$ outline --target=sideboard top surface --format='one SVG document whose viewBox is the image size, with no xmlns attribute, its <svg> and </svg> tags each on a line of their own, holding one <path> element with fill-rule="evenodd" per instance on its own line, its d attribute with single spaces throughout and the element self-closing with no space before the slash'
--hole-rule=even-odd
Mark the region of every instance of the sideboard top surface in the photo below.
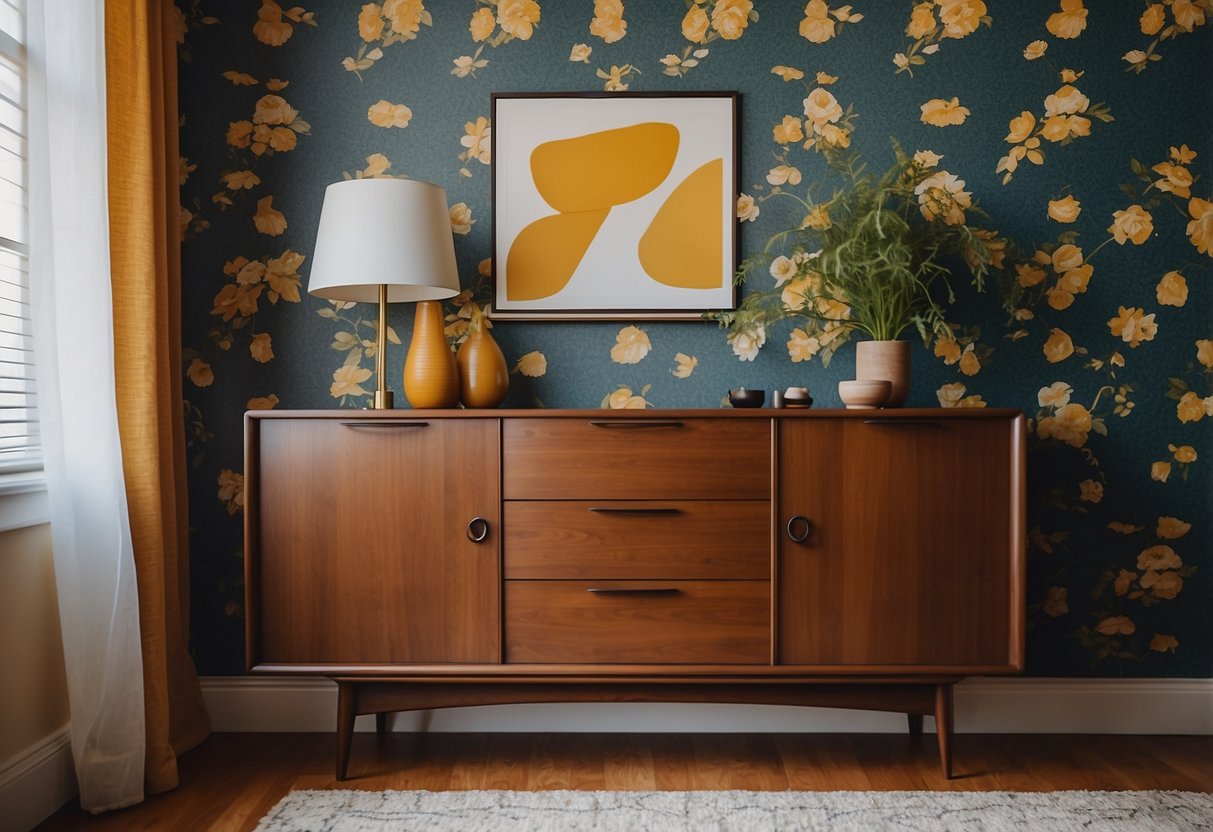
<svg viewBox="0 0 1213 832">
<path fill-rule="evenodd" d="M 314 418 L 321 419 L 394 419 L 469 418 L 583 418 L 607 420 L 634 419 L 652 419 L 661 420 L 698 418 L 789 419 L 841 418 L 867 420 L 881 420 L 1007 419 L 1022 415 L 1022 411 L 1005 408 L 912 408 L 878 409 L 765 408 L 683 408 L 634 410 L 596 409 L 552 409 L 544 408 L 522 409 L 395 409 L 388 410 L 348 409 L 278 410 L 252 410 L 245 412 L 248 419 Z"/>
</svg>

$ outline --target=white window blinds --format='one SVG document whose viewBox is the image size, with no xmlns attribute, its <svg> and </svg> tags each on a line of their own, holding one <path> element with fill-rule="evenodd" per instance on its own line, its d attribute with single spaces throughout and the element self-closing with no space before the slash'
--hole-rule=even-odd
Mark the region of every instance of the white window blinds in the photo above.
<svg viewBox="0 0 1213 832">
<path fill-rule="evenodd" d="M 26 71 L 24 39 L 24 0 L 0 0 L 0 473 L 41 468 L 33 356 L 29 280 L 27 224 L 27 178 Z"/>
</svg>

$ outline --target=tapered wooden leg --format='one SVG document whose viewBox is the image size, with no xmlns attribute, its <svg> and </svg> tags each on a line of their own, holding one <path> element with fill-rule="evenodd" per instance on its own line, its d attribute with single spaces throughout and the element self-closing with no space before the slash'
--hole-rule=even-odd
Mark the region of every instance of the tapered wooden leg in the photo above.
<svg viewBox="0 0 1213 832">
<path fill-rule="evenodd" d="M 952 684 L 941 684 L 936 686 L 935 711 L 936 728 L 942 772 L 946 779 L 952 779 L 951 739 L 953 730 Z"/>
<path fill-rule="evenodd" d="M 909 735 L 914 736 L 920 736 L 923 732 L 923 715 L 919 714 L 909 713 L 907 715 Z"/>
<path fill-rule="evenodd" d="M 388 730 L 388 721 L 391 714 L 386 712 L 380 712 L 375 715 L 376 719 L 376 733 L 379 735 L 385 735 Z"/>
<path fill-rule="evenodd" d="M 336 780 L 341 781 L 346 779 L 354 726 L 356 715 L 355 709 L 356 699 L 356 683 L 338 682 L 338 698 L 336 740 Z"/>
</svg>

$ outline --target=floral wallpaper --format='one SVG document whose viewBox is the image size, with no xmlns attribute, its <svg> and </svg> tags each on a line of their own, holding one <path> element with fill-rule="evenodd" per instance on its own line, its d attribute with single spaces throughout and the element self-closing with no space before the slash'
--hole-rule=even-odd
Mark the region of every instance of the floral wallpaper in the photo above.
<svg viewBox="0 0 1213 832">
<path fill-rule="evenodd" d="M 179 0 L 185 366 L 193 539 L 193 642 L 202 673 L 225 674 L 242 670 L 242 415 L 245 409 L 365 407 L 374 388 L 375 309 L 308 297 L 305 284 L 325 185 L 343 178 L 406 176 L 445 186 L 465 292 L 448 305 L 448 337 L 461 341 L 474 308 L 489 302 L 491 92 L 736 90 L 741 96 L 741 174 L 737 208 L 742 256 L 769 249 L 772 268 L 747 275 L 747 286 L 770 291 L 797 270 L 781 243 L 787 230 L 829 224 L 821 205 L 840 184 L 822 151 L 852 149 L 879 171 L 890 166 L 893 140 L 933 173 L 931 189 L 958 212 L 980 204 L 993 279 L 979 295 L 963 279 L 946 318 L 951 334 L 915 348 L 910 406 L 1022 408 L 1030 419 L 1028 670 L 1037 675 L 1213 677 L 1213 521 L 1210 510 L 1213 419 L 1213 33 L 1211 0 L 939 0 L 841 3 L 762 0 L 301 0 Z M 820 407 L 838 407 L 836 382 L 854 375 L 845 307 L 825 325 L 784 324 L 731 336 L 711 322 L 498 323 L 493 331 L 512 369 L 508 407 L 719 407 L 729 387 L 809 386 Z M 388 384 L 398 391 L 413 309 L 398 304 L 389 319 Z M 830 470 L 804 472 L 829 488 Z"/>
</svg>

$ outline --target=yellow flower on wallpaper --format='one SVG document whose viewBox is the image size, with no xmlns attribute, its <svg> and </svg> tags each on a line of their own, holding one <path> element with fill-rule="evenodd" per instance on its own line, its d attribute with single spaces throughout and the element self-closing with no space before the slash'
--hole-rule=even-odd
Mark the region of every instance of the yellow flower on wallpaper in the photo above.
<svg viewBox="0 0 1213 832">
<path fill-rule="evenodd" d="M 1032 61 L 1044 56 L 1048 47 L 1048 43 L 1043 40 L 1036 40 L 1029 43 L 1023 51 L 1023 55 L 1026 60 Z"/>
<path fill-rule="evenodd" d="M 959 382 L 942 385 L 936 392 L 937 398 L 941 407 L 946 408 L 983 408 L 988 405 L 979 394 L 965 396 L 966 389 L 965 385 Z"/>
<path fill-rule="evenodd" d="M 432 19 L 421 0 L 385 0 L 381 10 L 383 15 L 390 21 L 392 33 L 396 40 L 405 41 L 414 39 L 417 35 L 422 24 L 432 26 Z M 389 41 L 385 40 L 384 46 L 390 45 Z M 364 40 L 375 40 L 376 38 L 367 39 L 364 35 Z M 368 8 L 364 5 L 363 12 Z"/>
<path fill-rule="evenodd" d="M 1156 528 L 1156 536 L 1162 539 L 1177 539 L 1186 535 L 1191 528 L 1191 524 L 1174 517 L 1166 516 L 1159 516 Z"/>
<path fill-rule="evenodd" d="M 742 192 L 738 197 L 736 204 L 736 215 L 739 220 L 743 222 L 752 222 L 756 220 L 760 213 L 760 208 L 753 197 Z"/>
<path fill-rule="evenodd" d="M 832 221 L 829 213 L 828 204 L 822 203 L 812 207 L 799 226 L 802 229 L 809 228 L 819 230 L 826 230 L 832 227 Z"/>
<path fill-rule="evenodd" d="M 616 343 L 611 350 L 611 358 L 613 362 L 621 364 L 636 364 L 646 357 L 652 348 L 649 336 L 642 330 L 635 326 L 625 326 L 617 333 Z"/>
<path fill-rule="evenodd" d="M 611 92 L 621 92 L 629 89 L 629 84 L 624 81 L 634 73 L 638 74 L 639 70 L 629 63 L 621 66 L 612 65 L 609 71 L 602 69 L 596 70 L 596 76 L 604 81 L 604 91 Z"/>
<path fill-rule="evenodd" d="M 348 395 L 361 396 L 369 395 L 369 392 L 360 385 L 372 377 L 373 372 L 356 364 L 345 364 L 334 371 L 330 388 L 330 395 L 334 398 L 340 398 Z"/>
<path fill-rule="evenodd" d="M 785 115 L 780 123 L 773 128 L 773 138 L 776 143 L 783 145 L 799 142 L 804 139 L 803 125 L 800 119 L 792 115 Z"/>
<path fill-rule="evenodd" d="M 1177 446 L 1169 444 L 1168 448 L 1172 453 L 1175 460 L 1181 463 L 1188 463 L 1195 462 L 1198 457 L 1197 453 L 1194 447 L 1189 445 Z"/>
<path fill-rule="evenodd" d="M 1197 349 L 1197 359 L 1205 368 L 1213 368 L 1213 340 L 1207 339 L 1200 339 L 1195 342 Z"/>
<path fill-rule="evenodd" d="M 226 173 L 221 176 L 221 180 L 226 188 L 233 190 L 250 189 L 261 183 L 261 180 L 255 173 L 250 170 L 241 170 Z"/>
<path fill-rule="evenodd" d="M 249 74 L 232 70 L 228 70 L 223 73 L 223 77 L 231 82 L 236 86 L 251 86 L 256 85 L 260 82 L 256 78 Z"/>
<path fill-rule="evenodd" d="M 1122 634 L 1125 635 L 1130 635 L 1136 632 L 1136 626 L 1127 616 L 1111 616 L 1101 620 L 1096 627 L 1096 631 L 1104 635 L 1113 636 Z"/>
<path fill-rule="evenodd" d="M 1161 191 L 1173 193 L 1177 196 L 1187 198 L 1191 195 L 1190 188 L 1194 181 L 1191 172 L 1184 166 L 1168 162 L 1164 162 L 1153 166 L 1151 170 L 1159 174 L 1163 177 L 1155 181 L 1152 186 Z"/>
<path fill-rule="evenodd" d="M 1188 212 L 1192 219 L 1186 226 L 1186 234 L 1197 251 L 1213 257 L 1213 202 L 1198 198 L 1191 198 L 1188 204 Z"/>
<path fill-rule="evenodd" d="M 1158 461 L 1151 464 L 1151 479 L 1155 481 L 1166 482 L 1172 470 L 1171 463 L 1164 461 Z"/>
<path fill-rule="evenodd" d="M 1152 651 L 1159 652 L 1167 652 L 1174 653 L 1178 646 L 1178 641 L 1174 635 L 1156 633 L 1152 638 L 1148 648 Z"/>
<path fill-rule="evenodd" d="M 480 58 L 484 46 L 478 48 L 474 55 L 465 55 L 455 58 L 452 62 L 454 66 L 451 70 L 451 74 L 459 78 L 470 77 L 475 77 L 477 70 L 487 67 L 490 62 L 486 59 Z"/>
<path fill-rule="evenodd" d="M 532 37 L 535 25 L 539 23 L 541 16 L 541 10 L 539 4 L 533 0 L 497 0 L 497 15 L 496 22 L 507 35 L 523 40 L 528 40 Z"/>
<path fill-rule="evenodd" d="M 943 127 L 963 124 L 970 113 L 968 108 L 960 105 L 958 97 L 953 97 L 949 100 L 939 99 L 931 99 L 920 106 L 920 119 L 922 123 L 938 127 Z"/>
<path fill-rule="evenodd" d="M 936 22 L 933 11 L 935 3 L 928 0 L 928 2 L 919 2 L 912 8 L 910 21 L 905 30 L 905 34 L 909 37 L 917 39 L 928 35 L 935 30 Z"/>
<path fill-rule="evenodd" d="M 929 222 L 941 217 L 946 224 L 957 225 L 965 222 L 964 209 L 971 207 L 971 193 L 964 190 L 965 182 L 947 171 L 938 171 L 920 182 L 915 189 L 921 214 Z"/>
<path fill-rule="evenodd" d="M 1152 215 L 1140 205 L 1134 204 L 1126 209 L 1115 211 L 1113 215 L 1113 224 L 1107 229 L 1118 244 L 1123 245 L 1127 240 L 1136 245 L 1142 245 L 1154 231 Z"/>
<path fill-rule="evenodd" d="M 1048 201 L 1048 215 L 1050 219 L 1060 223 L 1074 223 L 1081 213 L 1081 203 L 1070 194 L 1061 199 Z"/>
<path fill-rule="evenodd" d="M 752 0 L 716 0 L 711 16 L 711 24 L 713 29 L 719 33 L 722 39 L 729 40 L 736 40 L 741 37 L 748 25 L 753 8 Z"/>
<path fill-rule="evenodd" d="M 497 24 L 492 9 L 487 7 L 481 7 L 474 12 L 469 22 L 469 31 L 474 42 L 480 43 L 486 41 L 492 36 Z"/>
<path fill-rule="evenodd" d="M 187 368 L 187 376 L 194 385 L 198 387 L 206 387 L 210 385 L 214 382 L 214 372 L 210 365 L 206 362 L 199 358 L 193 358 Z"/>
<path fill-rule="evenodd" d="M 1064 244 L 1055 249 L 1051 257 L 1051 262 L 1055 271 L 1061 273 L 1081 266 L 1084 261 L 1084 256 L 1081 248 L 1073 244 Z"/>
<path fill-rule="evenodd" d="M 273 196 L 268 196 L 258 200 L 256 211 L 254 215 L 254 222 L 257 232 L 271 236 L 278 236 L 285 232 L 288 225 L 284 215 L 279 211 L 273 208 L 272 204 Z"/>
<path fill-rule="evenodd" d="M 266 363 L 274 358 L 271 335 L 268 333 L 257 333 L 251 337 L 249 350 L 251 355 L 254 360 L 260 363 Z"/>
<path fill-rule="evenodd" d="M 274 409 L 280 402 L 279 397 L 272 393 L 266 396 L 257 396 L 248 399 L 246 403 L 246 409 L 251 410 L 267 410 Z"/>
<path fill-rule="evenodd" d="M 1051 586 L 1046 591 L 1045 601 L 1043 602 L 1042 611 L 1051 617 L 1058 617 L 1069 612 L 1068 599 L 1068 588 L 1057 586 Z"/>
<path fill-rule="evenodd" d="M 1185 32 L 1191 33 L 1196 27 L 1204 25 L 1206 21 L 1205 10 L 1207 4 L 1199 0 L 1174 0 L 1170 7 L 1178 28 Z"/>
<path fill-rule="evenodd" d="M 822 345 L 818 337 L 809 335 L 805 329 L 796 326 L 791 332 L 786 346 L 790 360 L 794 363 L 809 361 L 816 355 Z"/>
<path fill-rule="evenodd" d="M 1139 26 L 1142 34 L 1149 35 L 1157 34 L 1165 22 L 1165 6 L 1161 3 L 1153 3 L 1147 7 L 1140 17 L 1139 22 Z"/>
<path fill-rule="evenodd" d="M 395 104 L 383 99 L 370 106 L 367 112 L 367 118 L 374 125 L 384 128 L 404 128 L 408 126 L 413 114 L 410 108 L 403 104 Z"/>
<path fill-rule="evenodd" d="M 1187 391 L 1179 400 L 1176 407 L 1177 417 L 1181 423 L 1196 422 L 1201 420 L 1206 415 L 1204 403 L 1200 397 L 1194 391 Z"/>
<path fill-rule="evenodd" d="M 1059 408 L 1069 403 L 1072 390 L 1071 386 L 1065 382 L 1059 380 L 1048 387 L 1041 387 L 1037 394 L 1038 405 L 1042 407 Z"/>
<path fill-rule="evenodd" d="M 270 94 L 261 98 L 256 102 L 254 115 L 252 120 L 254 124 L 277 125 L 290 125 L 298 115 L 298 111 L 293 108 L 281 96 Z"/>
<path fill-rule="evenodd" d="M 1073 39 L 1079 37 L 1085 29 L 1087 24 L 1087 11 L 1082 0 L 1061 0 L 1059 11 L 1051 15 L 1046 22 L 1046 27 L 1051 34 L 1062 39 Z"/>
<path fill-rule="evenodd" d="M 244 507 L 244 476 L 229 469 L 225 468 L 220 471 L 217 481 L 219 487 L 217 496 L 220 501 L 225 503 L 229 514 L 235 514 Z"/>
<path fill-rule="evenodd" d="M 1154 313 L 1146 315 L 1142 308 L 1129 308 L 1121 306 L 1117 316 L 1107 322 L 1112 335 L 1118 336 L 1132 348 L 1136 348 L 1141 342 L 1153 340 L 1158 330 Z"/>
<path fill-rule="evenodd" d="M 1071 336 L 1059 328 L 1052 328 L 1048 338 L 1044 344 L 1042 350 L 1049 363 L 1059 363 L 1074 354 L 1074 347 Z"/>
<path fill-rule="evenodd" d="M 315 13 L 296 6 L 284 11 L 280 5 L 272 0 L 263 0 L 257 14 L 258 19 L 253 28 L 253 33 L 257 40 L 267 45 L 278 47 L 282 45 L 294 35 L 292 23 L 316 26 Z"/>
<path fill-rule="evenodd" d="M 1168 306 L 1183 307 L 1188 299 L 1188 288 L 1186 280 L 1180 272 L 1173 270 L 1163 275 L 1156 287 L 1156 297 L 1159 304 Z"/>
<path fill-rule="evenodd" d="M 459 235 L 465 235 L 469 233 L 472 225 L 477 221 L 472 217 L 472 212 L 467 204 L 462 201 L 451 206 L 449 212 L 452 232 Z"/>
<path fill-rule="evenodd" d="M 1140 585 L 1144 588 L 1150 590 L 1152 596 L 1161 599 L 1173 599 L 1182 591 L 1184 583 L 1182 578 L 1179 574 L 1169 571 L 1161 572 L 1147 571 L 1141 576 Z"/>
<path fill-rule="evenodd" d="M 588 64 L 593 48 L 583 43 L 577 43 L 571 49 L 568 60 L 571 62 L 579 62 Z"/>
<path fill-rule="evenodd" d="M 548 366 L 546 356 L 538 351 L 532 351 L 521 356 L 516 363 L 512 371 L 528 377 L 537 378 L 546 375 Z"/>
<path fill-rule="evenodd" d="M 1083 74 L 1066 68 L 1060 74 L 1064 84 L 1045 98 L 1043 116 L 1039 118 L 1027 110 L 1011 120 L 1005 141 L 1014 146 L 999 161 L 994 172 L 1005 173 L 1002 182 L 1008 184 L 1024 158 L 1036 165 L 1042 165 L 1045 159 L 1040 149 L 1040 139 L 1064 145 L 1075 139 L 1090 136 L 1093 117 L 1105 122 L 1114 120 L 1105 104 L 1091 104 L 1089 98 L 1071 84 Z"/>
<path fill-rule="evenodd" d="M 962 354 L 962 347 L 957 341 L 950 337 L 948 338 L 937 338 L 935 342 L 934 351 L 934 355 L 944 359 L 945 365 L 953 365 L 959 362 Z"/>
<path fill-rule="evenodd" d="M 778 65 L 772 68 L 771 72 L 781 78 L 786 82 L 803 79 L 805 73 L 797 68 L 782 65 Z"/>
<path fill-rule="evenodd" d="M 1094 504 L 1098 504 L 1102 500 L 1104 493 L 1104 488 L 1103 484 L 1091 479 L 1083 480 L 1079 485 L 1080 489 L 1080 500 Z"/>
<path fill-rule="evenodd" d="M 981 365 L 975 350 L 975 345 L 971 343 L 965 347 L 959 361 L 959 369 L 961 373 L 967 376 L 972 376 L 978 373 L 981 369 Z"/>
<path fill-rule="evenodd" d="M 1082 447 L 1086 442 L 1093 425 L 1091 412 L 1082 404 L 1071 402 L 1059 408 L 1051 415 L 1040 418 L 1037 423 L 1037 435 L 1041 438 L 1053 438 L 1075 447 Z"/>
<path fill-rule="evenodd" d="M 601 38 L 607 43 L 613 43 L 623 38 L 627 31 L 627 22 L 623 19 L 624 11 L 623 3 L 619 0 L 594 0 L 594 16 L 589 26 L 589 30 L 591 34 Z"/>
<path fill-rule="evenodd" d="M 813 43 L 823 43 L 834 37 L 836 29 L 835 21 L 830 17 L 828 4 L 823 0 L 811 0 L 806 5 L 804 11 L 805 16 L 800 23 L 799 32 L 801 36 Z"/>
<path fill-rule="evenodd" d="M 676 366 L 670 371 L 672 375 L 677 378 L 682 379 L 688 378 L 692 375 L 698 364 L 698 358 L 681 352 L 675 355 Z"/>
<path fill-rule="evenodd" d="M 837 122 L 843 114 L 842 108 L 838 101 L 832 93 L 822 87 L 815 87 L 803 101 L 804 114 L 815 127 L 829 123 Z"/>
<path fill-rule="evenodd" d="M 466 122 L 464 126 L 465 133 L 460 139 L 460 145 L 466 149 L 461 156 L 461 161 L 469 161 L 473 159 L 486 166 L 491 164 L 491 142 L 492 130 L 490 120 L 480 115 L 474 122 Z"/>
<path fill-rule="evenodd" d="M 799 269 L 799 265 L 796 260 L 780 255 L 775 258 L 771 263 L 768 270 L 775 282 L 775 286 L 781 286 L 797 276 Z"/>
<path fill-rule="evenodd" d="M 759 324 L 752 330 L 744 332 L 738 331 L 730 333 L 726 340 L 740 361 L 754 361 L 766 340 L 765 326 Z"/>
<path fill-rule="evenodd" d="M 937 0 L 940 10 L 940 18 L 944 26 L 943 37 L 955 39 L 963 38 L 975 32 L 981 23 L 986 16 L 987 8 L 985 3 L 980 0 Z"/>
<path fill-rule="evenodd" d="M 301 280 L 298 271 L 306 256 L 288 249 L 278 257 L 269 259 L 266 263 L 266 279 L 270 286 L 269 298 L 272 303 L 276 303 L 279 297 L 289 302 L 300 303 L 299 289 Z"/>
<path fill-rule="evenodd" d="M 700 44 L 707 41 L 710 24 L 710 19 L 702 7 L 696 3 L 689 8 L 681 23 L 681 31 L 684 37 L 693 43 Z"/>
<path fill-rule="evenodd" d="M 645 409 L 651 405 L 644 397 L 647 387 L 643 389 L 640 394 L 634 393 L 630 387 L 620 386 L 604 399 L 602 406 L 612 409 Z"/>
<path fill-rule="evenodd" d="M 784 164 L 780 164 L 771 169 L 767 175 L 766 180 L 770 185 L 779 186 L 785 184 L 796 186 L 801 182 L 802 176 L 801 172 L 797 168 Z"/>
<path fill-rule="evenodd" d="M 1114 582 L 1114 591 L 1117 596 L 1122 597 L 1128 593 L 1132 584 L 1138 577 L 1137 573 L 1121 568 Z"/>
</svg>

